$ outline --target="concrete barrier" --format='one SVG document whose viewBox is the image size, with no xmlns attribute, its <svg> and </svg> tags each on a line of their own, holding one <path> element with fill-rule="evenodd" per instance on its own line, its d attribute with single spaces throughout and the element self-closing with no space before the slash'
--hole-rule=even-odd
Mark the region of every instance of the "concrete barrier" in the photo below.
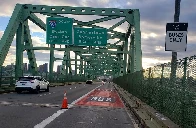
<svg viewBox="0 0 196 128">
<path fill-rule="evenodd" d="M 61 86 L 65 86 L 65 84 L 63 83 L 50 83 L 50 87 Z"/>
<path fill-rule="evenodd" d="M 78 84 L 85 84 L 85 82 L 66 82 L 62 83 L 50 83 L 50 87 L 61 86 L 71 85 Z"/>
</svg>

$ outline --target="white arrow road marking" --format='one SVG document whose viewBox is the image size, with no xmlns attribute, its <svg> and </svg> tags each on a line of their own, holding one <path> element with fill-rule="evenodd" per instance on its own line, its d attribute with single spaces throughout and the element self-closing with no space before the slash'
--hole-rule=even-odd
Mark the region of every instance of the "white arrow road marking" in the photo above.
<svg viewBox="0 0 196 128">
<path fill-rule="evenodd" d="M 63 110 L 59 110 L 51 116 L 47 118 L 40 123 L 34 126 L 34 128 L 43 128 L 54 120 L 56 119 L 54 118 L 56 118 L 69 109 L 61 109 Z M 76 102 L 77 102 L 83 98 L 88 95 L 96 89 L 100 87 L 102 85 L 99 85 L 99 86 L 89 92 L 81 97 L 74 101 L 70 104 L 69 103 L 68 108 L 72 108 Z"/>
</svg>

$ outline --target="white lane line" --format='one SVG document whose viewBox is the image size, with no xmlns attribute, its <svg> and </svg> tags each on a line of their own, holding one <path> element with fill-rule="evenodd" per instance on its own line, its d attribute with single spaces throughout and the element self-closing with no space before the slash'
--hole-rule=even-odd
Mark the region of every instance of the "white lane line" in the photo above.
<svg viewBox="0 0 196 128">
<path fill-rule="evenodd" d="M 70 87 L 70 89 L 71 89 L 71 88 Z"/>
<path fill-rule="evenodd" d="M 59 110 L 51 116 L 47 118 L 40 123 L 34 126 L 34 128 L 43 128 L 54 120 L 56 119 L 54 118 L 56 118 L 69 109 L 61 109 L 63 110 Z M 99 85 L 99 86 L 89 92 L 81 97 L 77 99 L 70 104 L 69 103 L 68 108 L 72 108 L 76 102 L 77 102 L 92 92 L 96 89 L 100 87 L 101 86 L 103 85 Z"/>
</svg>

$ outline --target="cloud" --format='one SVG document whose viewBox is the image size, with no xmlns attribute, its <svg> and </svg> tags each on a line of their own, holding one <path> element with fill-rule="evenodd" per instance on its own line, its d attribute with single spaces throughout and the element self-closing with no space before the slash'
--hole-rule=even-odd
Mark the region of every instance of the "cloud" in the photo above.
<svg viewBox="0 0 196 128">
<path fill-rule="evenodd" d="M 143 66 L 142 64 L 143 68 L 144 69 L 154 66 L 159 65 L 164 63 L 168 63 L 168 60 L 163 60 L 152 58 L 142 58 L 142 60 Z"/>
</svg>

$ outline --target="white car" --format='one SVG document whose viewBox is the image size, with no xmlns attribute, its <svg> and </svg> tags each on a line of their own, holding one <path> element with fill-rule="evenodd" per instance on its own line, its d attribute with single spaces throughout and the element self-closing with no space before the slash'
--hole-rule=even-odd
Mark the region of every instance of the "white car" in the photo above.
<svg viewBox="0 0 196 128">
<path fill-rule="evenodd" d="M 17 93 L 21 93 L 23 91 L 34 91 L 35 93 L 39 93 L 40 90 L 46 90 L 44 91 L 49 92 L 49 82 L 45 80 L 45 79 L 40 76 L 23 76 L 25 77 L 20 77 L 18 81 L 16 83 L 15 90 Z"/>
<path fill-rule="evenodd" d="M 86 84 L 92 84 L 94 82 L 92 80 L 88 80 L 87 79 Z"/>
</svg>

